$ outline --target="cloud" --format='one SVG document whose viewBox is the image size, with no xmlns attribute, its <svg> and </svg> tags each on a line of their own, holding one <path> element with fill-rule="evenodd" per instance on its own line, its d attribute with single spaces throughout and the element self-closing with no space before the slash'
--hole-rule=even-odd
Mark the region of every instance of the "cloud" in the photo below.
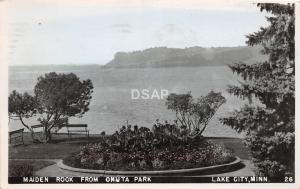
<svg viewBox="0 0 300 189">
<path fill-rule="evenodd" d="M 25 4 L 29 6 L 32 5 L 43 5 L 48 6 L 46 5 L 75 6 L 84 7 L 91 6 L 95 6 L 98 8 L 140 8 L 179 8 L 194 9 L 198 8 L 201 9 L 224 10 L 237 10 L 244 11 L 249 9 L 249 4 L 258 3 L 262 0 L 243 0 L 245 1 L 229 0 L 226 1 L 222 0 L 187 0 L 183 1 L 165 0 L 125 0 L 127 1 L 121 0 L 75 0 L 77 1 L 71 0 L 42 0 L 44 1 L 36 0 L 10 0 L 19 4 Z M 282 0 L 265 0 L 265 2 L 279 2 Z"/>
<path fill-rule="evenodd" d="M 111 25 L 111 28 L 115 31 L 121 33 L 127 34 L 132 33 L 132 26 L 126 23 L 117 23 L 119 24 L 115 24 Z"/>
<path fill-rule="evenodd" d="M 114 24 L 110 26 L 113 28 L 131 28 L 132 26 L 126 23 L 118 23 L 120 24 Z"/>
<path fill-rule="evenodd" d="M 183 1 L 163 0 L 112 0 L 46 0 L 41 1 L 39 0 L 9 0 L 11 1 L 6 1 L 9 6 L 8 10 L 12 19 L 18 22 L 30 22 L 34 23 L 45 22 L 52 22 L 64 20 L 80 18 L 86 16 L 103 16 L 118 12 L 136 11 L 141 12 L 151 9 L 175 9 L 206 10 L 213 10 L 244 11 L 257 11 L 257 8 L 252 4 L 254 3 L 247 0 L 243 1 L 230 0 L 226 1 L 222 0 L 212 0 L 208 1 L 200 0 L 187 0 Z"/>
<path fill-rule="evenodd" d="M 160 28 L 154 35 L 154 39 L 156 42 L 158 46 L 164 46 L 177 48 L 181 48 L 199 45 L 198 41 L 197 34 L 190 29 L 180 27 L 174 24 L 167 24 Z"/>
<path fill-rule="evenodd" d="M 123 30 L 119 30 L 119 32 L 124 33 L 132 33 L 132 31 L 128 29 L 121 29 Z"/>
</svg>

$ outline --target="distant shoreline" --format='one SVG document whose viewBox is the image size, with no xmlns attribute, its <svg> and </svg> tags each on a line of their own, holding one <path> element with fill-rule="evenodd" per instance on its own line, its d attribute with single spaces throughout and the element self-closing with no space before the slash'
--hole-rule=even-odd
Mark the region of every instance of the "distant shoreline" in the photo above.
<svg viewBox="0 0 300 189">
<path fill-rule="evenodd" d="M 225 66 L 240 61 L 247 64 L 251 64 L 255 62 L 264 60 L 266 57 L 260 54 L 261 46 L 256 46 L 250 47 L 246 46 L 226 47 L 214 47 L 208 48 L 204 47 L 194 46 L 195 47 L 181 48 L 156 47 L 133 51 L 125 52 L 116 52 L 114 56 L 111 60 L 103 64 L 97 63 L 82 63 L 68 62 L 65 64 L 29 64 L 9 65 L 9 68 L 14 69 L 31 68 L 33 67 L 42 69 L 50 67 L 55 68 L 61 68 L 65 69 L 70 68 L 76 68 L 89 67 L 101 69 L 113 69 L 136 68 L 162 68 L 185 67 L 206 67 Z"/>
<path fill-rule="evenodd" d="M 204 65 L 186 66 L 171 66 L 153 67 L 133 67 L 135 66 L 129 67 L 124 66 L 116 67 L 106 67 L 105 65 L 95 64 L 79 64 L 73 65 L 67 64 L 63 64 L 59 65 L 58 64 L 54 65 L 8 65 L 8 68 L 11 69 L 20 69 L 24 68 L 25 69 L 34 67 L 35 68 L 65 68 L 63 69 L 71 68 L 75 68 L 92 67 L 96 67 L 103 70 L 125 69 L 139 69 L 158 68 L 180 68 L 205 67 L 226 67 L 229 65 Z"/>
</svg>

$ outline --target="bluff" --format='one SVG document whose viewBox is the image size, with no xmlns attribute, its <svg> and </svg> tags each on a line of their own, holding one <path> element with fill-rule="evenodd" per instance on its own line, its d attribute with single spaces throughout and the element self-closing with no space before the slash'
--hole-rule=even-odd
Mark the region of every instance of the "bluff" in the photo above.
<svg viewBox="0 0 300 189">
<path fill-rule="evenodd" d="M 266 59 L 266 57 L 260 53 L 261 47 L 255 46 L 257 47 L 240 46 L 238 47 L 213 47 L 209 48 L 197 47 L 191 47 L 182 49 L 178 48 L 157 47 L 153 48 L 146 49 L 141 51 L 125 52 L 117 52 L 114 56 L 113 60 L 107 63 L 104 67 L 109 68 L 134 68 L 157 67 L 184 67 L 207 66 L 220 66 L 234 63 L 235 62 L 244 62 L 249 64 Z"/>
</svg>

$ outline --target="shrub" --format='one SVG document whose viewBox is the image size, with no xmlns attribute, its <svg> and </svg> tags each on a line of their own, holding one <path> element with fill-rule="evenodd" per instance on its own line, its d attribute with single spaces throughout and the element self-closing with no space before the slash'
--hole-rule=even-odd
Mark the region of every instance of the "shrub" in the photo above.
<svg viewBox="0 0 300 189">
<path fill-rule="evenodd" d="M 13 164 L 9 166 L 9 176 L 12 177 L 26 177 L 33 176 L 34 173 L 33 166 L 29 164 L 25 163 L 15 163 L 17 164 Z"/>
<path fill-rule="evenodd" d="M 152 131 L 148 128 L 135 126 L 132 131 L 130 124 L 127 128 L 124 126 L 114 134 L 102 140 L 100 143 L 88 144 L 82 147 L 80 153 L 72 156 L 64 160 L 65 163 L 75 167 L 94 169 L 117 170 L 152 170 L 175 169 L 181 169 L 207 166 L 225 163 L 233 160 L 234 159 L 231 153 L 222 146 L 216 145 L 201 139 L 185 138 L 181 136 L 180 129 L 176 125 L 167 123 L 161 124 L 157 119 L 157 123 L 153 126 Z"/>
<path fill-rule="evenodd" d="M 193 132 L 198 135 L 202 135 L 207 126 L 209 122 L 215 114 L 219 107 L 227 101 L 221 94 L 222 93 L 217 93 L 211 90 L 206 96 L 202 96 L 199 98 L 195 99 L 191 96 L 190 92 L 186 94 L 178 94 L 172 93 L 168 96 L 166 104 L 168 109 L 174 111 L 177 119 L 181 125 L 188 128 L 188 132 Z"/>
</svg>

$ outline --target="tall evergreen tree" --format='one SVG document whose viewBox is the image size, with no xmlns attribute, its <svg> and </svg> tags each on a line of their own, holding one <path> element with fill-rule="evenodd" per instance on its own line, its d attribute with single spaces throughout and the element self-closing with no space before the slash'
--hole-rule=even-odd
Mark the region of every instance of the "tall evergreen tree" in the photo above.
<svg viewBox="0 0 300 189">
<path fill-rule="evenodd" d="M 263 47 L 262 53 L 268 55 L 268 60 L 250 65 L 242 63 L 236 63 L 229 66 L 234 73 L 236 73 L 244 79 L 239 86 L 229 86 L 228 92 L 236 96 L 243 98 L 248 98 L 251 102 L 239 110 L 232 113 L 229 117 L 221 119 L 223 123 L 246 135 L 245 142 L 251 152 L 259 175 L 268 176 L 272 178 L 294 175 L 295 127 L 295 43 L 294 39 L 295 31 L 294 21 L 295 23 L 294 4 L 274 4 L 266 3 L 257 5 L 261 11 L 269 12 L 273 16 L 265 17 L 270 24 L 266 27 L 261 27 L 259 31 L 249 35 L 248 34 L 246 43 L 250 46 L 259 45 Z M 252 98 L 258 99 L 260 103 L 251 103 Z"/>
</svg>

